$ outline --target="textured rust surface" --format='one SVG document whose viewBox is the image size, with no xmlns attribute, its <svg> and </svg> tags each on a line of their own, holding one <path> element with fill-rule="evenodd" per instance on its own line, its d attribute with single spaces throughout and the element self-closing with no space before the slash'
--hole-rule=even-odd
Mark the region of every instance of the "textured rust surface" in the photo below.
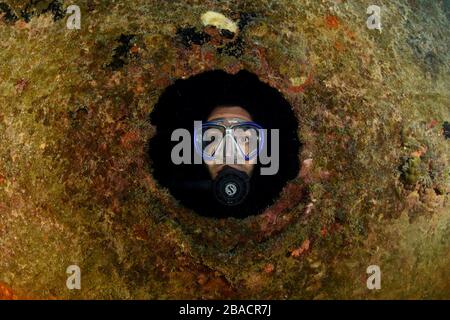
<svg viewBox="0 0 450 320">
<path fill-rule="evenodd" d="M 243 298 L 316 299 L 347 298 L 450 298 L 450 243 L 449 170 L 450 142 L 445 137 L 445 121 L 450 121 L 449 94 L 449 7 L 446 1 L 382 1 L 382 32 L 366 28 L 368 1 L 219 1 L 79 1 L 83 18 L 80 30 L 67 30 L 62 12 L 72 2 L 62 1 L 24 1 L 2 1 L 0 32 L 0 299 L 28 298 L 103 299 Z M 235 73 L 244 68 L 280 91 L 292 105 L 300 123 L 298 134 L 304 146 L 300 156 L 302 167 L 299 177 L 287 184 L 278 202 L 259 215 L 240 220 L 204 218 L 182 207 L 152 178 L 144 147 L 155 130 L 147 118 L 162 91 L 175 81 L 213 68 Z M 220 12 L 239 24 L 238 34 L 231 35 L 201 23 L 200 15 L 209 10 Z M 366 288 L 366 266 L 378 264 L 382 271 L 382 290 L 371 291 Z M 66 289 L 66 268 L 74 263 L 82 269 L 82 290 Z"/>
</svg>

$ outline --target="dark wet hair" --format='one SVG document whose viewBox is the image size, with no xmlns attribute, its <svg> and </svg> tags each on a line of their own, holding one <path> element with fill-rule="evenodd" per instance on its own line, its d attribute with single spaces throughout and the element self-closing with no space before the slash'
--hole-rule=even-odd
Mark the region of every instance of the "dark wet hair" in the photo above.
<svg viewBox="0 0 450 320">
<path fill-rule="evenodd" d="M 185 80 L 180 79 L 166 89 L 161 96 L 150 116 L 150 121 L 157 128 L 157 132 L 150 140 L 148 146 L 148 153 L 154 176 L 162 186 L 167 187 L 176 198 L 184 205 L 203 215 L 212 216 L 228 216 L 243 217 L 259 213 L 273 202 L 280 192 L 287 181 L 296 177 L 299 170 L 299 150 L 301 146 L 298 137 L 298 122 L 290 105 L 277 90 L 260 81 L 257 76 L 247 71 L 243 70 L 234 75 L 229 74 L 223 71 L 208 71 Z M 277 174 L 270 176 L 261 176 L 260 171 L 260 163 L 256 165 L 251 180 L 251 191 L 245 202 L 237 207 L 223 207 L 204 194 L 191 190 L 180 191 L 173 187 L 177 182 L 210 179 L 208 171 L 204 165 L 174 165 L 171 160 L 171 151 L 176 142 L 171 142 L 171 133 L 178 128 L 186 128 L 192 133 L 194 120 L 200 120 L 205 121 L 213 109 L 218 106 L 240 106 L 249 112 L 254 121 L 266 129 L 280 129 L 280 155 L 279 170 Z"/>
</svg>

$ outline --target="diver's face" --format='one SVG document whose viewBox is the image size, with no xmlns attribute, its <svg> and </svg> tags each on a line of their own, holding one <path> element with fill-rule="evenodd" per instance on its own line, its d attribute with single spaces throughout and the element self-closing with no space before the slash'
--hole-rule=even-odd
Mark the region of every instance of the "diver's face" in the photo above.
<svg viewBox="0 0 450 320">
<path fill-rule="evenodd" d="M 231 122 L 234 119 L 240 119 L 244 121 L 253 121 L 251 115 L 243 108 L 238 106 L 234 106 L 230 107 L 229 106 L 225 107 L 217 107 L 212 111 L 207 120 L 208 121 L 212 121 L 218 119 L 222 119 L 226 121 L 228 118 Z M 254 168 L 254 163 L 251 161 L 245 161 L 244 163 L 234 164 L 230 164 L 216 163 L 217 161 L 211 161 L 206 164 L 212 179 L 215 179 L 219 172 L 226 166 L 228 166 L 244 172 L 249 176 L 251 175 Z"/>
</svg>

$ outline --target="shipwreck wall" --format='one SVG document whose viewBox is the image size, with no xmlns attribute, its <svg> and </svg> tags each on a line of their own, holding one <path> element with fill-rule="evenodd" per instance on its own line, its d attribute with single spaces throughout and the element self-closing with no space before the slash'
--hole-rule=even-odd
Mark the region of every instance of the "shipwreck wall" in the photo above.
<svg viewBox="0 0 450 320">
<path fill-rule="evenodd" d="M 450 10 L 449 1 L 347 1 L 343 0 L 179 1 L 11 1 L 1 2 L 0 45 L 0 298 L 184 298 L 366 298 L 450 298 L 450 184 L 449 169 L 450 143 L 443 124 L 450 119 L 449 79 Z M 299 122 L 298 134 L 303 146 L 299 159 L 302 167 L 298 177 L 286 185 L 279 200 L 260 215 L 241 219 L 208 219 L 184 208 L 154 180 L 144 147 L 156 130 L 147 119 L 162 91 L 176 80 L 216 68 L 233 74 L 244 69 L 256 74 L 264 82 L 279 90 L 293 107 Z M 201 15 L 210 10 L 222 13 L 238 26 L 235 34 L 202 24 Z M 66 289 L 66 267 L 75 264 L 82 269 L 82 290 Z M 382 269 L 382 290 L 367 290 L 367 266 L 376 264 Z M 81 29 L 68 30 L 65 9 L 72 3 L 81 7 Z M 368 5 L 381 6 L 382 30 L 369 30 L 366 24 Z"/>
</svg>

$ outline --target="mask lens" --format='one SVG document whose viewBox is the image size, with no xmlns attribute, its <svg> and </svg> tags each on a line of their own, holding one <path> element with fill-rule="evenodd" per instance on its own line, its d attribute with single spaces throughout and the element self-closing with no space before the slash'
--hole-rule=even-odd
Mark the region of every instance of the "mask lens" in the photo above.
<svg viewBox="0 0 450 320">
<path fill-rule="evenodd" d="M 222 144 L 222 141 L 225 133 L 225 129 L 220 127 L 207 127 L 203 129 L 202 149 L 203 153 L 209 157 L 215 157 Z"/>
<path fill-rule="evenodd" d="M 233 128 L 233 136 L 239 150 L 246 158 L 251 158 L 255 156 L 258 151 L 259 133 L 259 128 L 251 125 L 246 124 L 244 125 L 238 125 Z"/>
</svg>

